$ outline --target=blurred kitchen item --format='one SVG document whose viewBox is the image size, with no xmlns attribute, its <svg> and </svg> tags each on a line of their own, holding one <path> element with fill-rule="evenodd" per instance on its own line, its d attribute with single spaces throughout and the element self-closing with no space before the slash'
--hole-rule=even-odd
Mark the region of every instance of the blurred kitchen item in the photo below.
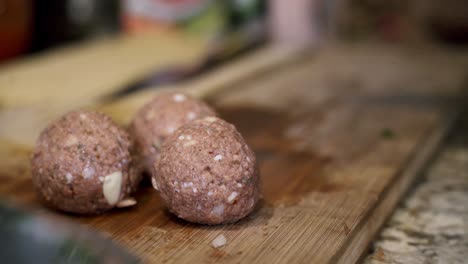
<svg viewBox="0 0 468 264">
<path fill-rule="evenodd" d="M 263 21 L 267 11 L 267 2 L 264 0 L 224 0 L 224 12 L 227 17 L 227 27 L 231 30 L 235 30 L 246 26 L 246 24 L 257 23 L 260 21 Z"/>
<path fill-rule="evenodd" d="M 345 6 L 345 0 L 292 0 L 288 1 L 280 0 L 270 0 L 269 9 L 269 23 L 270 31 L 273 41 L 281 45 L 292 46 L 296 46 L 317 45 L 326 39 L 333 37 L 335 30 L 335 24 L 336 16 L 341 13 Z"/>
<path fill-rule="evenodd" d="M 315 18 L 313 14 L 315 10 L 317 1 L 315 0 L 292 0 L 288 1 L 280 0 L 272 0 L 270 6 L 270 24 L 272 32 L 271 32 L 273 40 L 279 43 L 291 45 L 302 45 L 317 41 L 319 37 L 319 29 L 317 24 L 314 20 Z"/>
<path fill-rule="evenodd" d="M 46 264 L 53 263 L 110 263 L 114 264 L 127 263 L 139 263 L 138 259 L 113 243 L 95 232 L 73 224 L 64 222 L 44 216 L 35 215 L 10 206 L 0 202 L 0 260 L 4 263 L 26 264 L 33 263 L 38 264 L 42 263 Z"/>
<path fill-rule="evenodd" d="M 205 39 L 207 44 L 205 57 L 199 62 L 193 65 L 170 65 L 164 69 L 158 68 L 150 75 L 122 89 L 106 98 L 111 100 L 135 91 L 166 84 L 190 80 L 246 53 L 252 51 L 266 42 L 267 35 L 265 22 L 266 2 L 262 0 L 227 0 L 221 1 L 199 0 L 195 1 L 183 0 L 179 1 L 169 0 L 124 0 L 123 26 L 128 32 L 161 31 L 172 30 L 197 34 L 199 38 Z M 217 17 L 217 19 L 208 19 L 208 17 Z"/>
<path fill-rule="evenodd" d="M 41 1 L 35 1 L 35 7 L 33 51 L 38 51 L 64 43 L 94 37 L 116 33 L 119 29 L 119 2 L 112 0 L 43 0 Z"/>
<path fill-rule="evenodd" d="M 180 30 L 197 34 L 209 39 L 223 32 L 241 27 L 250 22 L 258 19 L 264 15 L 265 11 L 265 0 L 224 0 L 220 1 L 208 0 L 122 0 L 122 21 L 124 30 L 132 33 L 151 30 L 155 31 Z"/>
<path fill-rule="evenodd" d="M 221 65 L 239 58 L 245 54 L 253 51 L 265 44 L 266 40 L 266 32 L 263 24 L 252 23 L 247 25 L 240 29 L 234 32 L 224 34 L 219 37 L 210 43 L 204 58 L 200 61 L 192 65 L 175 65 L 169 66 L 163 69 L 157 69 L 151 74 L 143 79 L 126 86 L 103 99 L 113 101 L 114 100 L 125 95 L 144 89 L 153 88 L 167 84 L 189 81 L 193 78 L 200 77 L 200 75 L 205 74 Z"/>
<path fill-rule="evenodd" d="M 32 31 L 33 6 L 31 0 L 0 0 L 0 62 L 26 52 L 29 47 Z"/>
<path fill-rule="evenodd" d="M 447 43 L 458 44 L 468 44 L 468 1 L 454 0 L 447 0 L 445 1 L 430 1 L 431 4 L 429 9 L 428 20 L 428 27 L 431 34 L 438 39 Z"/>
<path fill-rule="evenodd" d="M 123 0 L 122 21 L 124 30 L 131 33 L 150 30 L 155 31 L 162 31 L 176 28 L 182 24 L 190 25 L 193 30 L 203 34 L 212 34 L 221 30 L 224 26 L 223 19 L 222 6 L 219 1 L 201 0 Z"/>
</svg>

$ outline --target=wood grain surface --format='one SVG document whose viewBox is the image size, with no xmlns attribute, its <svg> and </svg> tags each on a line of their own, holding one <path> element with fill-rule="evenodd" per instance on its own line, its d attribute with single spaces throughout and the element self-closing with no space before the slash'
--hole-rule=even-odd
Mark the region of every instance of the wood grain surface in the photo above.
<svg viewBox="0 0 468 264">
<path fill-rule="evenodd" d="M 288 66 L 254 75 L 242 74 L 225 82 L 208 82 L 218 78 L 208 76 L 199 80 L 206 92 L 194 93 L 203 97 L 217 109 L 222 117 L 236 125 L 258 156 L 262 178 L 263 199 L 256 211 L 245 219 L 235 224 L 212 226 L 195 225 L 178 219 L 168 213 L 157 194 L 146 182 L 135 195 L 138 203 L 134 208 L 114 210 L 104 215 L 87 217 L 62 214 L 43 207 L 38 201 L 31 186 L 28 157 L 32 147 L 28 139 L 13 141 L 0 133 L 0 193 L 2 197 L 40 212 L 49 211 L 59 217 L 87 225 L 108 235 L 148 263 L 325 263 L 330 262 L 351 263 L 357 261 L 400 198 L 434 152 L 454 117 L 452 98 L 458 94 L 463 81 L 466 57 L 431 51 L 416 53 L 403 49 L 372 47 L 333 47 L 314 55 L 309 55 Z M 96 106 L 124 124 L 141 105 L 149 99 L 153 92 L 145 92 L 108 105 Z M 211 247 L 211 241 L 220 234 L 226 235 L 227 245 L 217 249 Z M 227 68 L 236 76 L 239 68 Z M 191 89 L 189 84 L 178 89 Z"/>
</svg>

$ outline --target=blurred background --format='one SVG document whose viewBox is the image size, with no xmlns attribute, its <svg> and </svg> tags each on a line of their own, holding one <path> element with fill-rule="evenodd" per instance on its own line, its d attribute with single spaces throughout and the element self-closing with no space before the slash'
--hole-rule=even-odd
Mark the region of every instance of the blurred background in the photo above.
<svg viewBox="0 0 468 264">
<path fill-rule="evenodd" d="M 41 52 L 61 45 L 94 39 L 114 36 L 121 33 L 136 34 L 149 31 L 158 32 L 176 31 L 199 36 L 207 39 L 219 46 L 231 45 L 234 40 L 237 50 L 267 39 L 290 45 L 316 44 L 326 39 L 335 38 L 353 41 L 371 38 L 394 42 L 410 41 L 414 42 L 429 41 L 462 45 L 468 43 L 468 2 L 461 0 L 396 0 L 392 1 L 378 0 L 292 0 L 288 1 L 272 0 L 136 0 L 0 0 L 0 64 L 28 54 Z M 219 40 L 229 38 L 229 41 Z"/>
</svg>

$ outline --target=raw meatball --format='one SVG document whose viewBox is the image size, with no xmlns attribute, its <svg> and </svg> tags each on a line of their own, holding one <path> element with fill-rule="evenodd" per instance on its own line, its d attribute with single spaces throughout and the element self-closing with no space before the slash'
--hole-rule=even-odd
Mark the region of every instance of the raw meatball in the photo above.
<svg viewBox="0 0 468 264">
<path fill-rule="evenodd" d="M 142 107 L 135 116 L 129 128 L 130 133 L 136 141 L 137 147 L 142 156 L 141 159 L 146 172 L 152 173 L 153 165 L 156 158 L 159 154 L 159 150 L 164 140 L 175 131 L 179 127 L 196 119 L 211 116 L 215 116 L 215 112 L 205 103 L 187 95 L 179 92 L 169 91 L 164 91 L 154 97 L 154 99 Z"/>
<path fill-rule="evenodd" d="M 259 198 L 259 178 L 255 154 L 249 147 L 234 126 L 216 117 L 206 117 L 180 127 L 174 134 L 167 138 L 161 150 L 161 154 L 155 162 L 155 174 L 152 181 L 155 188 L 160 190 L 161 196 L 166 203 L 170 211 L 187 221 L 204 224 L 217 224 L 235 222 L 252 212 Z"/>
<path fill-rule="evenodd" d="M 32 175 L 33 183 L 40 197 L 49 205 L 60 210 L 82 214 L 91 214 L 103 212 L 117 206 L 127 206 L 136 203 L 129 196 L 137 187 L 141 178 L 132 158 L 133 144 L 126 132 L 113 123 L 110 117 L 100 113 L 83 111 L 75 111 L 67 114 L 51 124 L 40 134 L 32 160 Z"/>
</svg>

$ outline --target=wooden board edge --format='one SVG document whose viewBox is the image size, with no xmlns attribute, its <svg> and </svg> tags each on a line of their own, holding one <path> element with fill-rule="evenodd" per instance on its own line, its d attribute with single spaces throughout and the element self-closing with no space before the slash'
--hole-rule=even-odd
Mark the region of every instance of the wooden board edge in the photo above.
<svg viewBox="0 0 468 264">
<path fill-rule="evenodd" d="M 361 222 L 354 231 L 349 239 L 340 251 L 333 256 L 330 263 L 357 263 L 365 254 L 371 243 L 388 218 L 393 212 L 399 202 L 430 162 L 436 155 L 439 148 L 455 123 L 460 113 L 456 110 L 449 110 L 441 116 L 445 119 L 439 128 L 432 131 L 416 150 L 413 156 L 403 169 L 399 173 L 399 174 L 382 195 L 380 200 L 372 207 L 364 217 L 370 221 L 365 223 Z"/>
<path fill-rule="evenodd" d="M 233 87 L 243 82 L 247 82 L 256 78 L 261 78 L 266 74 L 270 73 L 282 67 L 285 67 L 291 63 L 296 62 L 301 58 L 305 57 L 307 50 L 298 48 L 289 48 L 273 45 L 268 45 L 237 61 L 234 61 L 213 71 L 205 76 L 199 78 L 187 85 L 182 85 L 180 88 L 195 97 L 205 98 L 223 90 L 229 87 Z"/>
</svg>

